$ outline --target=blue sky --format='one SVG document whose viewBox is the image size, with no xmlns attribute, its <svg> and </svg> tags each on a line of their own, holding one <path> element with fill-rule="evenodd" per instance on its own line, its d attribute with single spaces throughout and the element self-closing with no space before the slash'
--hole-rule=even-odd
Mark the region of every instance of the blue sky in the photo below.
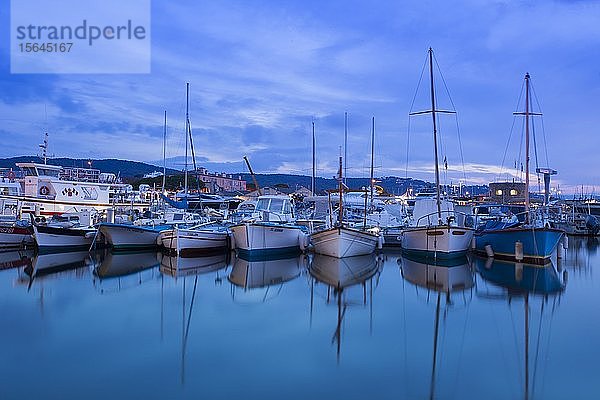
<svg viewBox="0 0 600 400">
<path fill-rule="evenodd" d="M 141 161 L 162 160 L 162 110 L 169 111 L 168 158 L 184 155 L 185 82 L 191 82 L 191 117 L 198 163 L 212 169 L 232 172 L 244 170 L 241 156 L 248 155 L 256 172 L 311 174 L 311 120 L 316 124 L 318 173 L 328 177 L 334 175 L 344 131 L 344 111 L 349 113 L 348 167 L 351 176 L 368 176 L 371 116 L 376 118 L 376 174 L 418 177 L 431 180 L 433 154 L 430 118 L 411 118 L 407 168 L 408 115 L 429 46 L 433 49 L 457 112 L 463 164 L 458 146 L 457 123 L 453 117 L 441 117 L 443 155 L 448 159 L 447 181 L 479 183 L 510 177 L 520 150 L 520 124 L 517 120 L 503 167 L 503 160 L 524 75 L 529 72 L 544 115 L 542 136 L 541 121 L 536 124 L 538 146 L 545 140 L 550 167 L 559 170 L 556 180 L 565 192 L 584 185 L 589 192 L 600 183 L 597 165 L 600 142 L 597 132 L 597 100 L 600 94 L 599 44 L 600 1 L 479 1 L 445 2 L 423 1 L 234 1 L 202 2 L 152 1 L 152 70 L 151 74 L 56 75 L 9 74 L 9 6 L 1 2 L 0 91 L 0 157 L 35 154 L 45 128 L 50 134 L 50 153 L 57 156 L 130 159 Z M 427 87 L 421 85 L 413 109 L 427 108 Z M 438 87 L 441 107 L 451 107 L 443 86 Z M 538 156 L 544 167 L 546 150 L 538 148 Z"/>
</svg>

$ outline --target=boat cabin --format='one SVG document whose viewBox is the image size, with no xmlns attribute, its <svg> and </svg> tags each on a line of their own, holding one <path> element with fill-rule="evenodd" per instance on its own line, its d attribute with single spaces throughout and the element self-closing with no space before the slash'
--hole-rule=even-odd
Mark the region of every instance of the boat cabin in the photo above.
<svg viewBox="0 0 600 400">
<path fill-rule="evenodd" d="M 275 196 L 260 196 L 256 204 L 255 211 L 255 216 L 262 219 L 263 221 L 282 222 L 291 222 L 293 218 L 291 199 L 287 196 Z"/>
</svg>

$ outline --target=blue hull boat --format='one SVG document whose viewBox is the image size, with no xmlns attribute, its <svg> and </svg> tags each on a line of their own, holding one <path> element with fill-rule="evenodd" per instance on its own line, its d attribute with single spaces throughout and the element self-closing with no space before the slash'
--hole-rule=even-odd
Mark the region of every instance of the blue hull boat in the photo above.
<svg viewBox="0 0 600 400">
<path fill-rule="evenodd" d="M 501 229 L 485 229 L 480 231 L 476 231 L 474 235 L 476 252 L 489 256 L 493 254 L 494 258 L 516 261 L 522 261 L 527 263 L 544 264 L 550 259 L 564 233 L 562 230 L 550 228 L 535 228 L 519 226 Z M 517 258 L 517 242 L 522 243 L 522 260 Z"/>
</svg>

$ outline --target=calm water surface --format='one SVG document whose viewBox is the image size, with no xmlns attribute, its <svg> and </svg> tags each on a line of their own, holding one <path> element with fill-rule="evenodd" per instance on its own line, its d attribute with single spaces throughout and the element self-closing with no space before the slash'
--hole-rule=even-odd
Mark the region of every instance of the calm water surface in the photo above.
<svg viewBox="0 0 600 400">
<path fill-rule="evenodd" d="M 451 266 L 429 265 L 386 251 L 378 256 L 357 257 L 341 261 L 321 256 L 250 262 L 223 254 L 210 257 L 179 259 L 154 253 L 120 254 L 79 252 L 41 255 L 15 252 L 0 253 L 0 399 L 96 399 L 119 398 L 169 399 L 189 398 L 226 399 L 599 399 L 598 363 L 600 356 L 600 293 L 598 239 L 571 239 L 566 257 L 543 268 L 467 257 Z"/>
</svg>

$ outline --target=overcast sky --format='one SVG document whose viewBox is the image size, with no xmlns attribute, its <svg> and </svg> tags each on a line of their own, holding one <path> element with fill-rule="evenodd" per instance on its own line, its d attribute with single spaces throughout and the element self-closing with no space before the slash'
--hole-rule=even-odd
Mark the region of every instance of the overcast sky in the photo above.
<svg viewBox="0 0 600 400">
<path fill-rule="evenodd" d="M 45 129 L 50 133 L 50 153 L 56 156 L 127 159 L 141 161 L 162 160 L 163 109 L 169 113 L 167 158 L 184 155 L 185 82 L 191 82 L 191 118 L 197 160 L 209 169 L 232 172 L 243 171 L 242 156 L 248 155 L 256 172 L 311 174 L 311 120 L 316 126 L 318 175 L 331 177 L 335 172 L 344 135 L 344 111 L 349 113 L 348 167 L 350 176 L 369 176 L 371 117 L 375 117 L 376 175 L 410 176 L 432 180 L 433 144 L 430 116 L 408 117 L 409 110 L 429 108 L 427 75 L 415 96 L 429 46 L 433 47 L 444 81 L 436 71 L 440 108 L 456 108 L 457 116 L 440 116 L 441 159 L 448 162 L 447 182 L 482 183 L 519 176 L 522 120 L 513 121 L 525 73 L 529 71 L 544 118 L 535 121 L 538 164 L 559 170 L 556 180 L 564 191 L 583 185 L 590 191 L 600 186 L 599 166 L 600 140 L 597 127 L 600 86 L 600 3 L 596 1 L 377 1 L 200 1 L 152 1 L 152 65 L 150 74 L 46 75 L 10 74 L 8 29 L 2 28 L 0 78 L 0 157 L 35 154 Z M 8 2 L 1 2 L 2 26 L 9 26 Z"/>
</svg>

